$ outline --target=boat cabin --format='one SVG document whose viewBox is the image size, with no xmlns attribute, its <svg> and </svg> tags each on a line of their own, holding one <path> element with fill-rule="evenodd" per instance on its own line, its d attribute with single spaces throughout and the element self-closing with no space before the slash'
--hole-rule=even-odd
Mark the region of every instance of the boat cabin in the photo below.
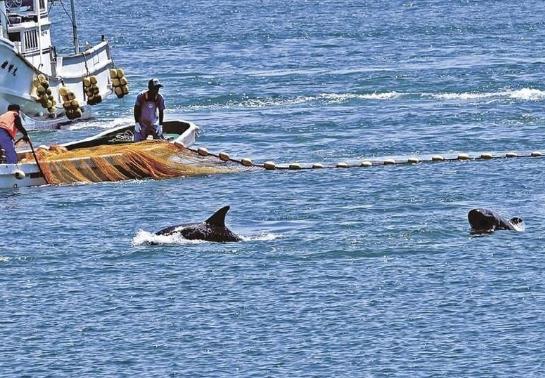
<svg viewBox="0 0 545 378">
<path fill-rule="evenodd" d="M 2 37 L 9 40 L 14 44 L 16 51 L 27 59 L 32 65 L 48 75 L 54 74 L 52 70 L 54 66 L 50 62 L 55 60 L 55 52 L 52 46 L 50 30 L 51 24 L 48 15 L 48 0 L 0 0 L 0 12 L 2 12 L 2 3 L 5 4 L 7 18 L 3 15 L 0 16 L 0 22 L 2 25 Z"/>
</svg>

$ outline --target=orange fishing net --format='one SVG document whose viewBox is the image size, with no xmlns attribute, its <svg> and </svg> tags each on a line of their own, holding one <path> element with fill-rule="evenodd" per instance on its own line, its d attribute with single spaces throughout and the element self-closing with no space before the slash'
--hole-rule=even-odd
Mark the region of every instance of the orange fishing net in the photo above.
<svg viewBox="0 0 545 378">
<path fill-rule="evenodd" d="M 185 148 L 166 141 L 150 140 L 145 142 L 98 146 L 67 151 L 64 147 L 51 146 L 49 150 L 38 148 L 36 152 L 40 165 L 47 180 L 51 184 L 83 183 L 147 178 L 162 179 L 184 176 L 203 175 L 232 172 L 232 168 L 226 167 L 224 163 L 214 158 L 201 156 Z M 29 162 L 35 161 L 30 152 L 23 160 Z"/>
</svg>

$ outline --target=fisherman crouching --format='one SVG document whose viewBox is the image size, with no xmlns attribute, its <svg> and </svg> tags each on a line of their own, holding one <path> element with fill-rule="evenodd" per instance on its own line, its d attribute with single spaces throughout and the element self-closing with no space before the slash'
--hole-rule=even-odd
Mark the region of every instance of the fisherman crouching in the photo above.
<svg viewBox="0 0 545 378">
<path fill-rule="evenodd" d="M 163 134 L 163 120 L 165 105 L 164 98 L 159 92 L 160 88 L 164 86 L 157 79 L 151 79 L 148 83 L 148 90 L 142 92 L 137 96 L 134 108 L 135 128 L 134 137 L 134 141 L 146 140 L 149 135 L 152 135 L 154 139 L 164 139 Z"/>
</svg>

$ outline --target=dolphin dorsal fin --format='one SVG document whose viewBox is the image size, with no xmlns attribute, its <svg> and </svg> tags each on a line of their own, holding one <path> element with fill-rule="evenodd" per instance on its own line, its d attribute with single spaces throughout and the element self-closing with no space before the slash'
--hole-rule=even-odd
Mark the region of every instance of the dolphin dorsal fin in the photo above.
<svg viewBox="0 0 545 378">
<path fill-rule="evenodd" d="M 225 206 L 220 209 L 214 213 L 211 217 L 210 217 L 204 222 L 210 225 L 222 227 L 225 227 L 225 217 L 230 208 L 230 206 Z"/>
</svg>

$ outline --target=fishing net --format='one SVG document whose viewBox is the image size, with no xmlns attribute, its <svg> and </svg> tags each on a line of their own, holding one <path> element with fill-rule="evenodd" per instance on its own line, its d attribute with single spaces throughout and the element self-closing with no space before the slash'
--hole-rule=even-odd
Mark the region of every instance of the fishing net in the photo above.
<svg viewBox="0 0 545 378">
<path fill-rule="evenodd" d="M 77 149 L 68 151 L 64 147 L 52 146 L 48 149 L 38 148 L 36 152 L 41 167 L 48 183 L 55 184 L 83 183 L 147 178 L 162 179 L 185 176 L 204 175 L 231 172 L 235 169 L 227 167 L 224 163 L 213 157 L 204 157 L 183 147 L 166 141 L 155 140 L 143 141 L 144 142 L 101 146 Z M 33 154 L 29 153 L 23 158 L 23 162 L 34 162 Z"/>
</svg>

